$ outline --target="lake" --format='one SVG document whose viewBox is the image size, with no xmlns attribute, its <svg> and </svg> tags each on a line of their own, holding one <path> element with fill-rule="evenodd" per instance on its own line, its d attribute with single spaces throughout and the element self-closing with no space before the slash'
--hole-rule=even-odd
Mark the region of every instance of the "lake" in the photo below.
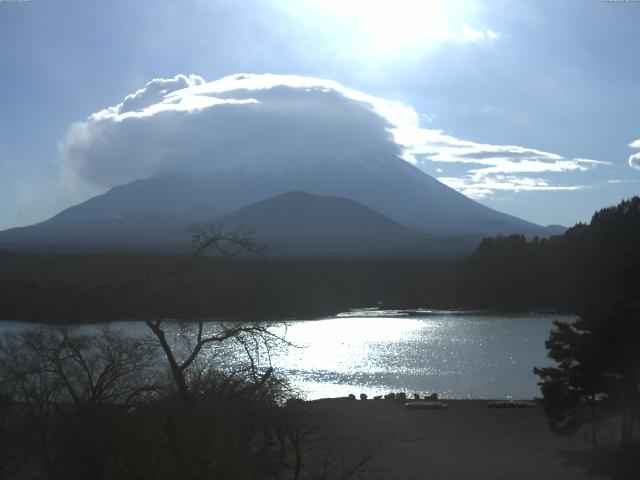
<svg viewBox="0 0 640 480">
<path fill-rule="evenodd" d="M 400 392 L 425 394 L 435 392 L 443 398 L 460 399 L 528 399 L 541 395 L 532 368 L 551 364 L 544 345 L 555 319 L 571 321 L 574 317 L 525 314 L 504 315 L 435 311 L 395 311 L 361 310 L 321 319 L 289 321 L 288 327 L 276 327 L 293 345 L 274 353 L 271 360 L 276 371 L 288 377 L 294 386 L 309 399 L 365 393 L 370 397 L 391 392 Z M 143 323 L 116 322 L 117 327 L 136 334 L 147 333 Z M 0 325 L 0 331 L 12 330 L 25 325 L 18 322 L 5 322 Z"/>
<path fill-rule="evenodd" d="M 571 321 L 573 317 L 524 314 L 514 315 L 484 315 L 459 312 L 389 312 L 382 315 L 375 311 L 361 311 L 342 316 L 310 321 L 293 321 L 287 329 L 287 338 L 303 348 L 289 348 L 273 360 L 276 367 L 310 398 L 317 398 L 365 393 L 369 396 L 401 391 L 422 394 L 436 392 L 444 398 L 503 399 L 526 399 L 540 396 L 537 377 L 532 372 L 533 367 L 549 365 L 545 343 L 555 319 Z"/>
</svg>

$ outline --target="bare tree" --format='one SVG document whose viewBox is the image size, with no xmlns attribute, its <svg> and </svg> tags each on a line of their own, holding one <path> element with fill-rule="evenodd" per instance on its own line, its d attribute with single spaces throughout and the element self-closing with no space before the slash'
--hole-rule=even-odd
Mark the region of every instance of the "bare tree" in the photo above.
<svg viewBox="0 0 640 480">
<path fill-rule="evenodd" d="M 152 347 L 147 341 L 130 337 L 109 328 L 101 328 L 97 333 L 83 334 L 71 328 L 54 328 L 29 329 L 7 335 L 0 342 L 0 361 L 5 382 L 12 386 L 12 392 L 21 402 L 29 402 L 33 396 L 54 395 L 49 400 L 56 403 L 64 402 L 76 405 L 113 404 L 128 405 L 140 395 L 157 387 L 148 381 L 153 377 L 153 362 Z"/>
<path fill-rule="evenodd" d="M 303 456 L 305 445 L 318 440 L 327 428 L 327 417 L 313 407 L 310 403 L 297 399 L 290 399 L 285 407 L 284 428 L 286 435 L 293 449 L 295 459 L 293 480 L 299 480 L 302 471 L 303 463 Z"/>
<path fill-rule="evenodd" d="M 167 325 L 163 311 L 159 308 L 153 308 L 145 322 L 159 343 L 168 364 L 172 378 L 181 397 L 186 400 L 190 398 L 194 382 L 190 382 L 189 374 L 206 347 L 217 346 L 232 342 L 240 347 L 249 362 L 258 387 L 266 382 L 273 371 L 270 367 L 258 377 L 258 366 L 255 361 L 255 355 L 263 346 L 268 351 L 274 341 L 283 339 L 274 334 L 265 324 L 259 322 L 243 323 L 208 324 L 204 318 L 181 319 L 178 328 L 182 342 L 181 346 L 171 341 L 171 325 Z M 192 241 L 191 253 L 183 264 L 176 269 L 162 294 L 165 303 L 170 303 L 179 292 L 183 282 L 199 259 L 209 256 L 226 259 L 240 255 L 262 255 L 266 248 L 258 242 L 250 232 L 242 230 L 234 232 L 228 232 L 215 223 L 193 225 L 190 230 Z M 185 333 L 185 325 L 190 332 Z"/>
<path fill-rule="evenodd" d="M 25 469 L 32 475 L 42 475 L 52 480 L 58 478 L 99 478 L 122 447 L 122 441 L 113 441 L 120 433 L 115 425 L 126 417 L 128 406 L 156 388 L 153 373 L 154 358 L 149 343 L 143 339 L 130 337 L 107 328 L 86 335 L 70 328 L 35 328 L 7 334 L 0 340 L 0 380 L 7 397 L 13 436 L 11 443 L 14 470 Z"/>
<path fill-rule="evenodd" d="M 346 435 L 344 429 L 344 423 L 334 410 L 315 402 L 307 402 L 293 397 L 287 401 L 284 407 L 278 407 L 278 411 L 273 417 L 276 434 L 280 443 L 280 462 L 284 463 L 286 455 L 286 442 L 291 447 L 293 472 L 291 479 L 311 478 L 315 480 L 344 480 L 357 477 L 369 461 L 373 458 L 380 448 L 379 444 L 372 446 L 363 441 L 358 435 Z"/>
</svg>

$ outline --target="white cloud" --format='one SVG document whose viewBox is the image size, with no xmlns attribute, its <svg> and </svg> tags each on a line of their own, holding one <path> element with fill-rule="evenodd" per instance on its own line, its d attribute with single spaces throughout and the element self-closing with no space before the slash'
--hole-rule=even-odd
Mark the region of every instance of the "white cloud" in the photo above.
<svg viewBox="0 0 640 480">
<path fill-rule="evenodd" d="M 469 175 L 461 177 L 438 177 L 438 180 L 468 196 L 475 199 L 480 199 L 488 197 L 497 191 L 510 191 L 514 192 L 527 191 L 570 191 L 583 189 L 587 187 L 580 185 L 554 185 L 543 179 L 537 178 L 509 176 L 505 175 L 500 175 L 492 177 L 484 176 Z"/>
<path fill-rule="evenodd" d="M 584 164 L 599 165 L 611 165 L 611 162 L 599 160 L 590 159 L 584 158 L 578 158 L 580 157 L 573 159 L 576 161 Z"/>
<path fill-rule="evenodd" d="M 462 40 L 465 41 L 472 41 L 470 42 L 479 41 L 485 39 L 485 35 L 484 32 L 476 30 L 470 27 L 466 26 L 462 28 Z"/>
<path fill-rule="evenodd" d="M 512 145 L 492 145 L 463 140 L 447 135 L 439 131 L 429 130 L 416 133 L 405 154 L 419 157 L 423 166 L 425 161 L 461 164 L 466 166 L 467 172 L 459 177 L 437 177 L 440 181 L 473 198 L 484 198 L 490 196 L 493 192 L 506 190 L 515 191 L 577 190 L 585 187 L 578 185 L 567 185 L 551 183 L 549 179 L 533 178 L 527 176 L 517 177 L 516 174 L 559 174 L 567 172 L 584 172 L 609 163 L 604 161 L 581 158 L 567 159 L 560 155 L 536 149 Z"/>
<path fill-rule="evenodd" d="M 461 30 L 460 39 L 463 42 L 476 42 L 486 40 L 496 40 L 500 37 L 500 33 L 494 31 L 489 29 L 485 30 L 479 30 L 472 28 L 468 26 L 463 26 Z"/>
<path fill-rule="evenodd" d="M 606 183 L 613 184 L 619 184 L 632 183 L 636 183 L 636 180 L 630 179 L 610 179 L 606 181 L 608 182 Z"/>
<path fill-rule="evenodd" d="M 498 34 L 496 32 L 489 30 L 483 31 L 472 28 L 467 26 L 463 26 L 461 31 L 461 35 L 460 39 L 464 42 L 475 42 L 484 40 L 488 39 L 490 40 L 494 40 L 498 38 Z"/>
<path fill-rule="evenodd" d="M 630 155 L 628 159 L 629 166 L 634 169 L 640 170 L 640 153 L 636 153 L 631 155 Z M 635 140 L 628 145 L 632 148 L 640 148 L 640 139 L 636 140 Z"/>
<path fill-rule="evenodd" d="M 371 152 L 401 155 L 402 149 L 393 139 L 393 131 L 416 112 L 397 102 L 390 102 L 347 89 L 334 82 L 307 77 L 272 75 L 235 75 L 208 83 L 195 76 L 180 76 L 168 80 L 156 79 L 121 103 L 93 114 L 87 120 L 73 124 L 59 148 L 64 177 L 70 182 L 82 180 L 104 187 L 158 174 L 176 172 L 203 174 L 240 168 L 263 172 L 283 168 L 292 162 L 319 161 L 326 158 L 347 158 Z"/>
<path fill-rule="evenodd" d="M 183 75 L 179 74 L 172 79 L 155 79 L 148 83 L 144 88 L 140 89 L 133 94 L 127 95 L 122 103 L 115 107 L 115 112 L 121 114 L 143 109 L 149 107 L 162 101 L 166 95 L 188 87 L 204 84 L 205 82 L 202 77 L 195 75 Z"/>
<path fill-rule="evenodd" d="M 305 162 L 322 162 L 328 158 L 340 160 L 375 154 L 400 156 L 416 166 L 420 162 L 457 163 L 467 168 L 459 178 L 443 177 L 442 181 L 468 195 L 478 197 L 502 190 L 526 190 L 577 189 L 581 186 L 554 185 L 549 180 L 520 175 L 587 171 L 607 162 L 580 158 L 568 159 L 558 154 L 521 146 L 484 144 L 456 138 L 440 130 L 421 128 L 419 114 L 412 108 L 402 103 L 371 96 L 328 80 L 290 75 L 272 75 L 237 74 L 208 83 L 197 75 L 179 75 L 171 79 L 155 79 L 117 105 L 106 108 L 71 126 L 59 148 L 63 175 L 68 183 L 85 182 L 104 188 L 153 175 L 177 172 L 203 174 L 240 169 L 256 172 L 269 172 Z"/>
</svg>

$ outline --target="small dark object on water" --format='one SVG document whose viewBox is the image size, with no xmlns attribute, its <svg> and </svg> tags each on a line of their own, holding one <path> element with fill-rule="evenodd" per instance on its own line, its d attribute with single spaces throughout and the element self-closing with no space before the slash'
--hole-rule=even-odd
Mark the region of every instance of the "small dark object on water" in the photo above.
<svg viewBox="0 0 640 480">
<path fill-rule="evenodd" d="M 396 399 L 400 401 L 406 401 L 407 399 L 406 393 L 402 392 L 398 392 L 396 395 Z"/>
<path fill-rule="evenodd" d="M 447 409 L 448 405 L 442 402 L 438 401 L 412 401 L 405 403 L 404 407 L 411 410 L 428 410 L 443 409 Z"/>
<path fill-rule="evenodd" d="M 533 401 L 517 400 L 501 400 L 499 401 L 492 401 L 487 404 L 487 408 L 534 408 L 538 405 Z"/>
<path fill-rule="evenodd" d="M 348 399 L 351 401 L 355 401 L 356 399 L 355 395 L 353 394 L 349 394 Z"/>
<path fill-rule="evenodd" d="M 378 400 L 382 399 L 382 395 L 378 395 L 373 397 L 374 400 Z"/>
<path fill-rule="evenodd" d="M 419 400 L 420 398 L 420 394 L 416 393 L 415 394 L 414 392 L 413 397 L 415 400 Z"/>
<path fill-rule="evenodd" d="M 367 400 L 368 396 L 366 395 L 368 394 L 362 393 L 360 395 L 360 400 Z"/>
<path fill-rule="evenodd" d="M 438 399 L 438 395 L 437 393 L 433 393 L 425 397 L 428 400 L 433 401 L 437 401 Z"/>
<path fill-rule="evenodd" d="M 395 400 L 396 398 L 395 392 L 394 394 L 393 392 L 384 396 L 384 399 L 387 400 Z"/>
</svg>

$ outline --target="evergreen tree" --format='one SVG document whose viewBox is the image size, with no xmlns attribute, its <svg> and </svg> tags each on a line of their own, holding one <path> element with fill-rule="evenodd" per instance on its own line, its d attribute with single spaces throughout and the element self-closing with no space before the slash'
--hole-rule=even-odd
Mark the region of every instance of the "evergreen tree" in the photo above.
<svg viewBox="0 0 640 480">
<path fill-rule="evenodd" d="M 546 344 L 549 351 L 549 357 L 557 363 L 557 367 L 535 368 L 533 372 L 541 377 L 544 410 L 552 430 L 559 435 L 571 435 L 587 424 L 591 426 L 592 440 L 595 447 L 597 438 L 596 425 L 607 418 L 615 415 L 621 418 L 621 442 L 627 448 L 633 444 L 633 425 L 640 416 L 640 326 L 640 311 L 637 306 L 616 304 L 592 306 L 588 307 L 580 318 L 572 323 L 557 321 Z"/>
</svg>

